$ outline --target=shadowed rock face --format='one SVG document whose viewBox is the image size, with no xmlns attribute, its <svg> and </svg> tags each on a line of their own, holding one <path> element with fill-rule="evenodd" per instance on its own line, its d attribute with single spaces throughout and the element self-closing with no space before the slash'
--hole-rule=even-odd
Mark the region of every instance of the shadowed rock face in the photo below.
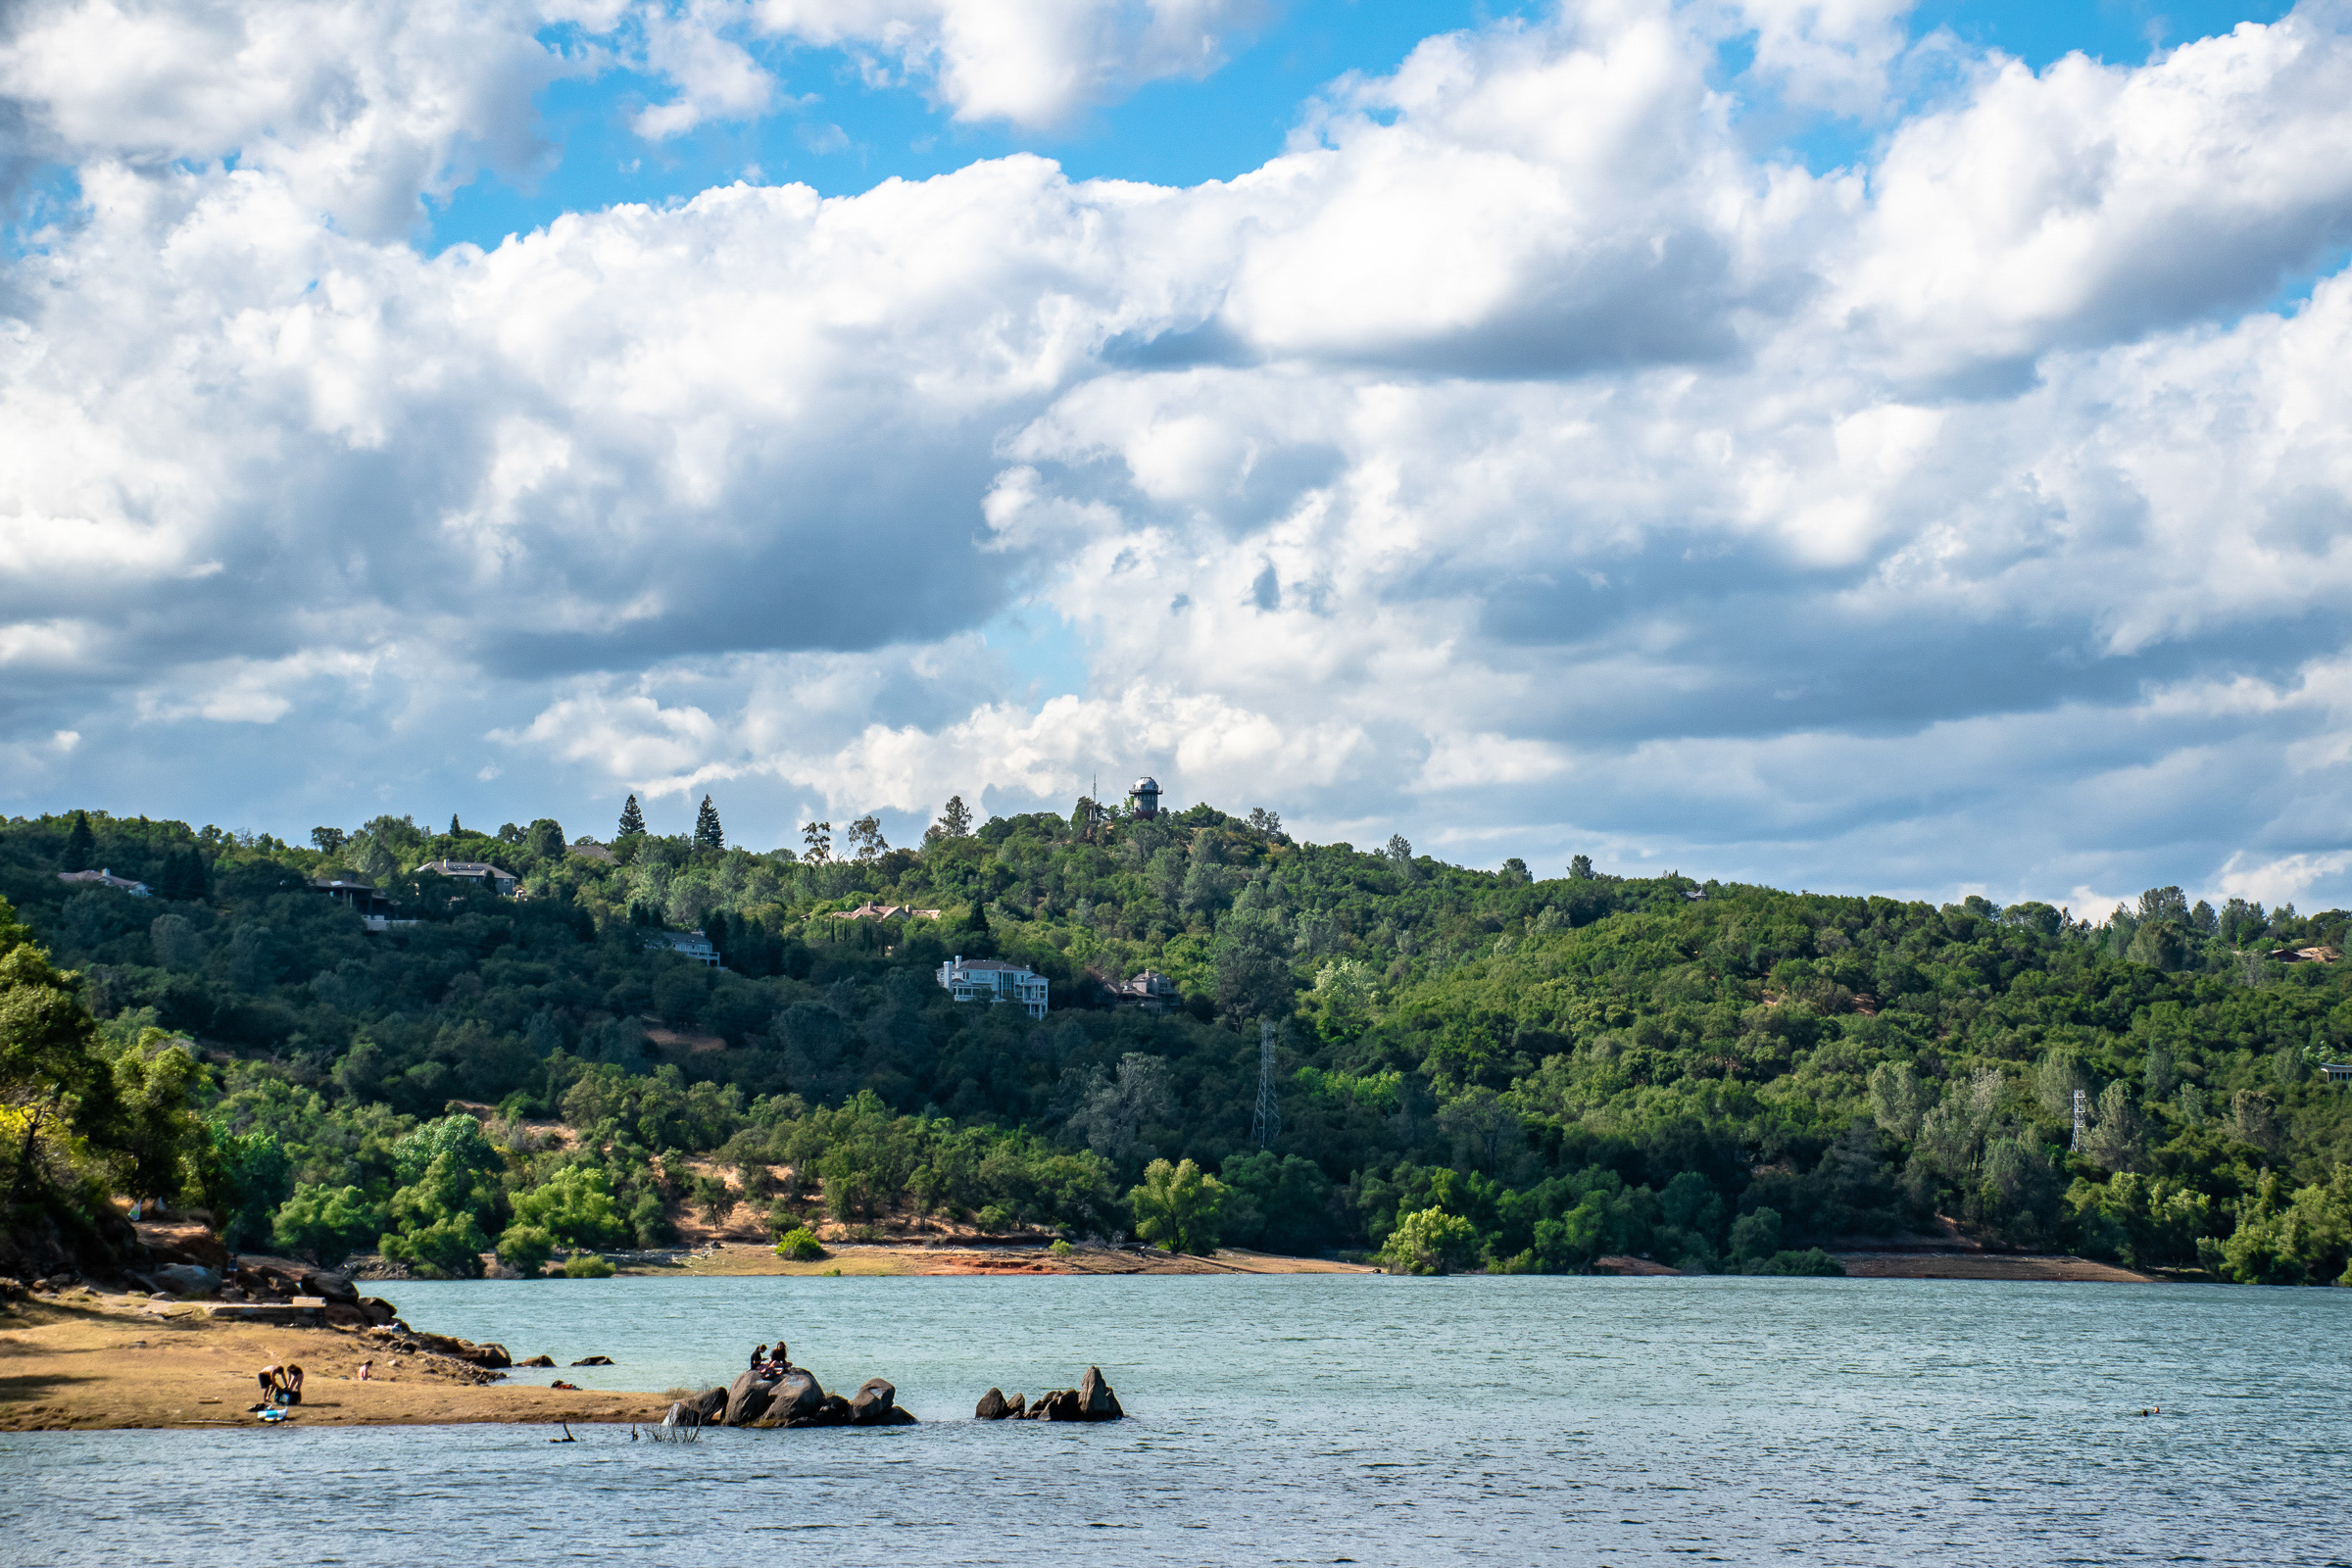
<svg viewBox="0 0 2352 1568">
<path fill-rule="evenodd" d="M 1081 1381 L 1077 1394 L 1081 1420 L 1103 1421 L 1121 1419 L 1124 1413 L 1113 1391 L 1097 1366 L 1090 1366 Z"/>
<path fill-rule="evenodd" d="M 748 1370 L 738 1376 L 727 1392 L 723 1424 L 737 1427 L 751 1425 L 765 1413 L 773 1398 L 773 1386 L 760 1378 L 757 1371 Z"/>
<path fill-rule="evenodd" d="M 883 1378 L 873 1378 L 867 1380 L 848 1402 L 852 1422 L 858 1425 L 881 1425 L 887 1423 L 895 1407 L 895 1387 Z"/>
<path fill-rule="evenodd" d="M 991 1421 L 1005 1419 L 1013 1413 L 1014 1406 L 1006 1400 L 1001 1390 L 993 1387 L 979 1400 L 975 1410 L 975 1420 Z"/>
</svg>

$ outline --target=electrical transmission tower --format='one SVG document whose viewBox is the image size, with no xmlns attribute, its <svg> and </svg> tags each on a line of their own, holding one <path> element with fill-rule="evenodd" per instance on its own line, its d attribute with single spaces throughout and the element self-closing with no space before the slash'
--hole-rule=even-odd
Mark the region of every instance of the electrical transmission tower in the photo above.
<svg viewBox="0 0 2352 1568">
<path fill-rule="evenodd" d="M 2078 1088 L 2073 1093 L 2073 1135 L 2072 1150 L 2077 1152 L 2082 1152 L 2085 1130 L 2087 1091 Z"/>
<path fill-rule="evenodd" d="M 1261 1019 L 1261 1067 L 1252 1127 L 1252 1137 L 1261 1150 L 1267 1149 L 1280 1135 L 1280 1117 L 1275 1086 L 1275 1023 L 1270 1019 Z"/>
</svg>

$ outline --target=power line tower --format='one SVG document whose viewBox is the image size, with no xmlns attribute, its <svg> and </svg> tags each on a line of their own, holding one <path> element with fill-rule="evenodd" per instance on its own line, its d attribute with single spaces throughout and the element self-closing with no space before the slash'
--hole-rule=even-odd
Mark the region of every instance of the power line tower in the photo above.
<svg viewBox="0 0 2352 1568">
<path fill-rule="evenodd" d="M 1252 1126 L 1252 1136 L 1260 1150 L 1266 1150 L 1280 1136 L 1280 1119 L 1275 1084 L 1275 1023 L 1270 1019 L 1261 1019 L 1261 1068 Z"/>
<path fill-rule="evenodd" d="M 2082 1152 L 2086 1121 L 2086 1091 L 2078 1087 L 2073 1093 L 2073 1134 L 2072 1151 Z"/>
</svg>

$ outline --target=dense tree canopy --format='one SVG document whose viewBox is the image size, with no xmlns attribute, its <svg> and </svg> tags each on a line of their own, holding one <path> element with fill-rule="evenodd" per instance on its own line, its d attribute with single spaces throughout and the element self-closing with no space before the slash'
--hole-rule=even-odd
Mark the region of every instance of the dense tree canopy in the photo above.
<svg viewBox="0 0 2352 1568">
<path fill-rule="evenodd" d="M 1572 1270 L 1624 1251 L 1700 1269 L 1808 1269 L 1818 1245 L 1953 1222 L 1989 1240 L 2263 1281 L 2337 1281 L 2352 1263 L 2352 1087 L 2326 1081 L 2352 1029 L 2338 911 L 2311 917 L 2233 901 L 2218 911 L 2166 887 L 2093 921 L 2044 905 L 1927 904 L 1605 875 L 1581 857 L 1558 878 L 1447 866 L 1394 836 L 1379 852 L 1295 843 L 1267 810 L 1241 819 L 1204 806 L 1145 820 L 1083 802 L 1075 811 L 974 822 L 956 802 L 914 850 L 893 849 L 860 817 L 840 859 L 822 822 L 794 850 L 755 854 L 710 833 L 567 846 L 558 823 L 436 834 L 393 816 L 313 834 L 310 847 L 91 811 L 0 823 L 0 884 L 29 927 L 4 956 L 11 1187 L 66 1192 L 67 1173 L 25 1154 L 27 1118 L 84 1117 L 104 1157 L 77 1178 L 124 1193 L 176 1181 L 242 1234 L 320 1253 L 373 1246 L 445 1273 L 574 1248 L 662 1242 L 685 1207 L 866 1226 L 930 1212 L 993 1229 L 1153 1230 L 1187 1243 L 1383 1250 L 1399 1266 Z M 950 1001 L 930 970 L 953 953 L 1024 960 L 1054 983 L 1048 1017 Z M 1265 1152 L 1250 1143 L 1260 1018 L 1278 1020 L 1282 1136 Z M 1106 988 L 1149 967 L 1172 980 L 1179 1006 L 1157 1015 L 1114 1007 Z M 493 861 L 521 878 L 515 900 L 419 869 L 441 858 Z M 371 881 L 395 921 L 379 931 L 313 881 Z M 715 972 L 647 940 L 656 929 L 704 931 L 725 961 Z M 58 880 L 83 850 L 155 897 Z M 868 902 L 940 909 L 938 919 L 844 918 Z"/>
</svg>

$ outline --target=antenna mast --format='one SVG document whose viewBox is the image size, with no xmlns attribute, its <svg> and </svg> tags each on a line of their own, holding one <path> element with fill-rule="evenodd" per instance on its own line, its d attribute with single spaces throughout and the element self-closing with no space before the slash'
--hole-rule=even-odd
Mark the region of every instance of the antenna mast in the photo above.
<svg viewBox="0 0 2352 1568">
<path fill-rule="evenodd" d="M 1281 1125 L 1275 1086 L 1275 1023 L 1270 1019 L 1261 1019 L 1261 1068 L 1252 1126 L 1252 1136 L 1260 1150 L 1265 1150 L 1279 1137 Z"/>
</svg>

